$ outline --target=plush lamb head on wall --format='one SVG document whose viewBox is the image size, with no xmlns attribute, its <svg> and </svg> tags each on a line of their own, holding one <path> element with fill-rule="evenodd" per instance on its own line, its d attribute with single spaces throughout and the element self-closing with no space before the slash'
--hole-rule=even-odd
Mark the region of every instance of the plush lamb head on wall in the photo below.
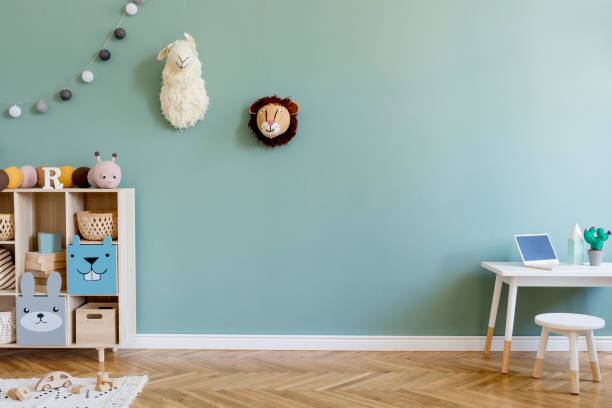
<svg viewBox="0 0 612 408">
<path fill-rule="evenodd" d="M 282 99 L 275 95 L 261 98 L 254 102 L 250 107 L 250 119 L 248 125 L 251 130 L 258 140 L 270 147 L 274 147 L 287 144 L 295 135 L 297 130 L 298 121 L 296 116 L 299 111 L 299 105 L 289 98 Z"/>
<path fill-rule="evenodd" d="M 202 77 L 202 66 L 197 54 L 195 39 L 189 34 L 184 32 L 185 40 L 178 40 L 164 47 L 157 56 L 157 60 L 167 59 L 162 73 L 163 83 L 160 95 L 161 108 L 165 117 L 173 127 L 181 130 L 195 125 L 199 120 L 203 119 L 209 104 L 209 100 Z"/>
</svg>

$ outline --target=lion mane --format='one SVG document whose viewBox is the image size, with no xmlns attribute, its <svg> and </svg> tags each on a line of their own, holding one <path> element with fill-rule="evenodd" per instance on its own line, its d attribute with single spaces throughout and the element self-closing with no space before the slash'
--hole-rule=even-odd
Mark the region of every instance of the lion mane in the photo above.
<svg viewBox="0 0 612 408">
<path fill-rule="evenodd" d="M 296 115 L 290 115 L 290 124 L 286 132 L 274 138 L 269 138 L 263 135 L 257 125 L 257 114 L 262 107 L 268 104 L 278 104 L 284 106 L 289 112 L 292 100 L 289 98 L 280 98 L 276 95 L 272 96 L 263 97 L 253 103 L 255 113 L 250 115 L 250 119 L 248 125 L 255 137 L 264 144 L 270 147 L 274 147 L 287 144 L 295 135 L 297 131 L 298 121 Z"/>
</svg>

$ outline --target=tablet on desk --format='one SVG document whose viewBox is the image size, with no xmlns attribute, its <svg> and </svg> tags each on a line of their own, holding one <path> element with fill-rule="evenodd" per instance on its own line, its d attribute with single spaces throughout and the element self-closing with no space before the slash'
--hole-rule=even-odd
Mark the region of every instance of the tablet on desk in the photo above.
<svg viewBox="0 0 612 408">
<path fill-rule="evenodd" d="M 519 252 L 525 266 L 534 268 L 547 270 L 578 269 L 584 269 L 584 266 L 578 265 L 560 263 L 548 234 L 524 234 L 520 235 L 513 235 Z"/>
</svg>

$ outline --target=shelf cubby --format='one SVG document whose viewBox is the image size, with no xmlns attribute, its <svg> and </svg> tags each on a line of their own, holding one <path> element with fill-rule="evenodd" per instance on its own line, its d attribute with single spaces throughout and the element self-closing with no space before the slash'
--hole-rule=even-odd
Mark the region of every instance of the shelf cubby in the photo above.
<svg viewBox="0 0 612 408">
<path fill-rule="evenodd" d="M 12 192 L 2 191 L 4 192 L 0 192 L 0 213 L 13 213 L 14 211 L 14 201 L 13 194 Z"/>
<path fill-rule="evenodd" d="M 13 293 L 0 293 L 0 311 L 9 311 L 15 309 L 16 300 L 14 291 L 11 292 Z"/>
<path fill-rule="evenodd" d="M 77 192 L 71 192 L 66 195 L 66 218 L 67 222 L 66 229 L 66 245 L 71 244 L 73 235 L 79 235 L 78 227 L 76 217 L 77 212 L 84 211 L 118 211 L 118 203 L 119 195 L 116 191 L 106 192 L 98 192 L 81 191 Z M 102 241 L 92 241 L 86 240 L 81 237 L 81 244 L 98 244 Z M 113 243 L 117 244 L 119 240 L 114 240 Z"/>
</svg>

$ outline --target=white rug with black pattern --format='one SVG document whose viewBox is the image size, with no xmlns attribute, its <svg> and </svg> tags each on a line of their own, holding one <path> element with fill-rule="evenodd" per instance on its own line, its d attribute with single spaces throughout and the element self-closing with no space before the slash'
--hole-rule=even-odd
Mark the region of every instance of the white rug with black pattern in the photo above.
<svg viewBox="0 0 612 408">
<path fill-rule="evenodd" d="M 120 377 L 118 386 L 106 392 L 95 392 L 96 378 L 73 378 L 74 385 L 82 385 L 86 387 L 81 394 L 73 394 L 70 389 L 62 388 L 39 392 L 33 391 L 31 397 L 23 401 L 12 400 L 7 394 L 9 389 L 25 386 L 33 390 L 40 378 L 24 379 L 0 379 L 0 407 L 39 408 L 101 408 L 106 407 L 111 408 L 128 408 L 132 402 L 141 391 L 148 380 L 147 376 Z"/>
</svg>

